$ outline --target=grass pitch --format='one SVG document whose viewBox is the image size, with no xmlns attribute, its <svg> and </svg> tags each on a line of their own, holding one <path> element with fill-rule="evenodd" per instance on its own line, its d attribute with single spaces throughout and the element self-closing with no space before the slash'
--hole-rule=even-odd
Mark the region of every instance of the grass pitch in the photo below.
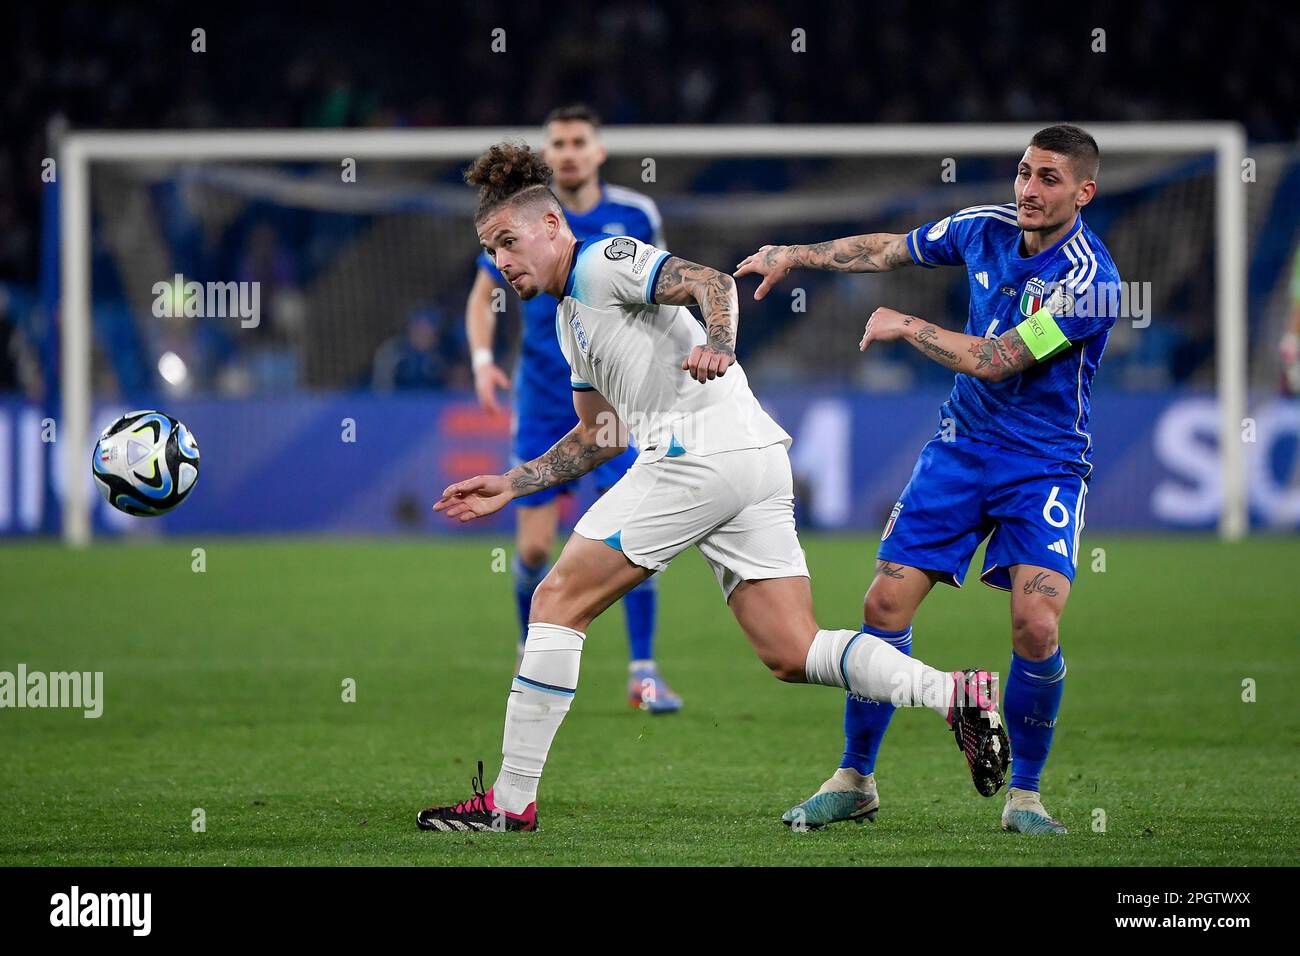
<svg viewBox="0 0 1300 956">
<path fill-rule="evenodd" d="M 555 864 L 1086 865 L 1294 865 L 1300 845 L 1298 591 L 1300 540 L 1276 538 L 1228 546 L 1209 539 L 1089 539 L 1085 549 L 1104 548 L 1106 571 L 1081 568 L 1062 631 L 1070 677 L 1043 790 L 1048 808 L 1072 829 L 1065 838 L 1022 838 L 999 832 L 1000 799 L 977 796 L 950 736 L 929 712 L 898 713 L 876 768 L 883 804 L 878 822 L 794 835 L 778 823 L 781 812 L 815 788 L 839 760 L 842 692 L 775 682 L 752 654 L 698 554 L 687 553 L 662 577 L 658 661 L 687 704 L 682 714 L 652 719 L 624 704 L 626 646 L 618 607 L 592 626 L 576 702 L 554 746 L 540 796 L 542 831 L 527 836 L 418 833 L 414 813 L 429 802 L 464 798 L 478 757 L 495 777 L 516 632 L 509 576 L 492 571 L 494 540 L 431 542 L 194 540 L 142 545 L 103 545 L 77 554 L 49 544 L 0 547 L 0 671 L 103 671 L 106 703 L 99 720 L 69 710 L 0 710 L 0 863 L 11 865 Z M 1005 673 L 1010 658 L 1006 596 L 972 583 L 960 592 L 938 587 L 916 621 L 915 653 L 938 667 L 987 666 Z M 855 627 L 874 552 L 872 540 L 806 536 L 819 619 L 825 626 Z M 206 548 L 206 572 L 192 571 L 192 547 Z M 341 700 L 346 678 L 356 680 L 356 703 Z M 191 828 L 196 807 L 205 814 L 206 832 Z M 1254 681 L 1256 702 L 1242 701 L 1247 679 Z"/>
</svg>

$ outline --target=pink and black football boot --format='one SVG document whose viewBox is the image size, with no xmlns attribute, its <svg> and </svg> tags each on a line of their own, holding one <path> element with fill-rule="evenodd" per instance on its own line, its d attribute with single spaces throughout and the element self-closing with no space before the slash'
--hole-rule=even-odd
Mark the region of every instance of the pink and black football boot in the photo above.
<svg viewBox="0 0 1300 956">
<path fill-rule="evenodd" d="M 417 815 L 417 825 L 421 830 L 449 832 L 507 832 L 512 831 L 529 832 L 538 829 L 538 816 L 535 802 L 531 804 L 520 814 L 508 812 L 495 805 L 492 790 L 483 791 L 483 763 L 478 761 L 478 775 L 472 779 L 473 797 L 452 806 L 433 806 L 420 811 Z"/>
<path fill-rule="evenodd" d="M 982 796 L 991 797 L 1003 786 L 1010 759 L 1010 743 L 1002 724 L 993 690 L 993 676 L 987 671 L 970 669 L 953 673 L 954 685 L 953 698 L 947 718 L 959 748 L 966 758 L 975 788 Z"/>
</svg>

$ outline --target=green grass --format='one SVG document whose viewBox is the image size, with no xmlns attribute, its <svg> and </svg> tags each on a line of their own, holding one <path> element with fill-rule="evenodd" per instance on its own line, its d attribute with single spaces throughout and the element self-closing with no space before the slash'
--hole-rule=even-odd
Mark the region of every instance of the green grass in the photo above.
<svg viewBox="0 0 1300 956">
<path fill-rule="evenodd" d="M 877 822 L 793 835 L 777 822 L 782 811 L 816 787 L 839 759 L 842 693 L 824 688 L 780 685 L 757 663 L 698 554 L 687 553 L 661 579 L 660 665 L 688 703 L 681 715 L 650 719 L 623 703 L 626 648 L 618 609 L 593 625 L 584 657 L 581 690 L 553 749 L 542 791 L 542 831 L 527 836 L 418 833 L 413 814 L 431 801 L 465 797 L 477 757 L 495 774 L 516 629 L 508 576 L 491 571 L 493 540 L 459 543 L 344 541 L 257 542 L 218 539 L 69 551 L 50 545 L 0 547 L 0 669 L 104 671 L 106 703 L 97 721 L 67 710 L 0 710 L 0 864 L 417 864 L 787 864 L 1292 865 L 1299 850 L 1297 584 L 1300 541 L 1268 538 L 1228 547 L 1207 539 L 1089 539 L 1106 552 L 1106 573 L 1081 569 L 1062 632 L 1071 672 L 1044 789 L 1047 806 L 1073 831 L 1067 838 L 1028 839 L 999 832 L 1001 796 L 985 801 L 971 787 L 960 755 L 933 714 L 899 713 L 877 767 L 884 807 Z M 936 591 L 917 620 L 915 653 L 939 667 L 1008 666 L 1006 595 L 970 585 Z M 864 539 L 806 538 L 820 620 L 829 626 L 855 626 L 875 546 Z M 206 547 L 207 572 L 191 572 L 193 546 Z M 191 809 L 205 809 L 207 832 L 191 832 Z M 341 702 L 341 681 L 357 681 L 357 702 Z M 1257 681 L 1257 703 L 1242 702 L 1244 678 Z M 1097 810 L 1106 813 L 1105 833 L 1091 827 Z"/>
</svg>

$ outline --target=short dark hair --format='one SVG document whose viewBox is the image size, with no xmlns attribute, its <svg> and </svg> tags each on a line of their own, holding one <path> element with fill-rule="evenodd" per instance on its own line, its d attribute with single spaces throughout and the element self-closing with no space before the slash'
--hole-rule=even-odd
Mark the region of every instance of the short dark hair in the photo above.
<svg viewBox="0 0 1300 956">
<path fill-rule="evenodd" d="M 599 129 L 601 122 L 599 115 L 590 107 L 582 103 L 574 103 L 555 108 L 548 113 L 542 126 L 549 126 L 552 122 L 563 121 L 581 121 L 589 123 L 594 129 Z"/>
<path fill-rule="evenodd" d="M 495 209 L 508 202 L 520 202 L 535 203 L 555 210 L 562 216 L 563 212 L 558 200 L 549 188 L 552 171 L 539 154 L 534 152 L 526 144 L 505 142 L 492 146 L 464 171 L 465 183 L 479 187 L 478 204 L 474 222 L 479 222 Z"/>
<path fill-rule="evenodd" d="M 1060 124 L 1045 128 L 1037 132 L 1030 141 L 1030 146 L 1035 147 L 1063 155 L 1070 159 L 1076 175 L 1082 180 L 1095 180 L 1098 174 L 1100 153 L 1096 141 L 1088 132 L 1077 126 L 1066 124 Z"/>
</svg>

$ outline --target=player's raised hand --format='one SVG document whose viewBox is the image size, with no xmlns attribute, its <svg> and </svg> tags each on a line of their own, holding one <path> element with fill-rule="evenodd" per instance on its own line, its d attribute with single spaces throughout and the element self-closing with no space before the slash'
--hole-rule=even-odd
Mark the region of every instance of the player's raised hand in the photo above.
<svg viewBox="0 0 1300 956">
<path fill-rule="evenodd" d="M 501 509 L 514 498 L 514 490 L 509 479 L 501 475 L 480 475 L 448 486 L 444 491 L 442 497 L 434 506 L 433 510 L 444 513 L 448 519 L 457 520 L 461 523 L 492 514 Z"/>
<path fill-rule="evenodd" d="M 755 253 L 750 255 L 739 263 L 733 275 L 739 277 L 748 274 L 756 274 L 764 277 L 754 293 L 754 300 L 762 300 L 771 287 L 786 276 L 795 265 L 786 246 L 764 245 Z"/>
<path fill-rule="evenodd" d="M 499 388 L 508 390 L 511 386 L 509 378 L 498 365 L 490 362 L 478 367 L 474 372 L 474 384 L 478 399 L 483 410 L 493 414 L 499 413 L 501 409 L 497 399 L 496 390 Z"/>
<path fill-rule="evenodd" d="M 696 345 L 680 367 L 687 372 L 698 382 L 703 383 L 723 375 L 736 360 L 733 350 L 711 345 Z"/>
<path fill-rule="evenodd" d="M 869 318 L 859 345 L 860 351 L 865 352 L 873 342 L 892 341 L 903 337 L 907 327 L 912 322 L 913 317 L 886 307 L 880 307 L 875 310 Z"/>
</svg>

